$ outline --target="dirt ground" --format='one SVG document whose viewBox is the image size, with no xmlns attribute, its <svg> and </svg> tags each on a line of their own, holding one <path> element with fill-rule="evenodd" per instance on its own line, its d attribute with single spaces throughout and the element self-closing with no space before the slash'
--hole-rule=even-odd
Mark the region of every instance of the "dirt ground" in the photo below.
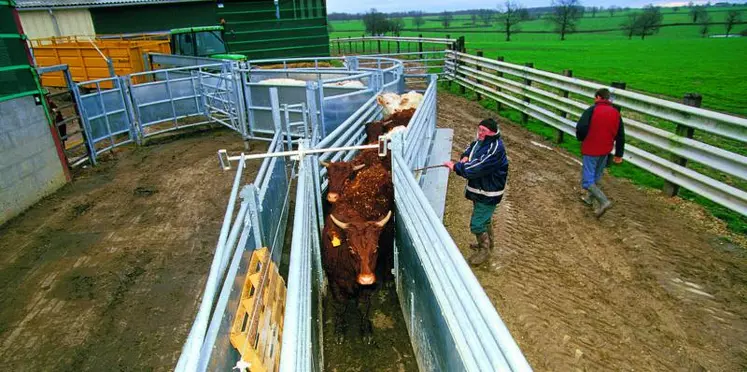
<svg viewBox="0 0 747 372">
<path fill-rule="evenodd" d="M 725 228 L 696 205 L 676 199 L 665 198 L 657 190 L 643 190 L 624 180 L 606 177 L 601 185 L 616 205 L 598 222 L 580 200 L 580 163 L 569 154 L 514 124 L 503 122 L 502 129 L 511 165 L 507 191 L 494 219 L 497 247 L 490 262 L 474 271 L 533 368 L 538 371 L 603 370 L 637 370 L 730 371 L 747 370 L 747 253 L 744 236 L 723 237 Z M 455 128 L 453 159 L 457 159 L 462 150 L 474 137 L 476 123 L 482 118 L 496 115 L 462 98 L 440 92 L 438 101 L 439 126 Z M 451 174 L 444 222 L 464 255 L 469 254 L 468 244 L 474 241 L 468 230 L 471 203 L 463 198 L 464 180 Z"/>
<path fill-rule="evenodd" d="M 103 160 L 98 167 L 79 170 L 74 181 L 0 228 L 0 371 L 172 370 L 194 317 L 220 229 L 234 174 L 220 170 L 216 154 L 218 149 L 243 150 L 241 138 L 227 129 L 192 133 L 153 142 L 148 146 L 117 149 L 116 159 Z M 260 164 L 250 161 L 246 174 L 251 180 Z M 266 145 L 257 143 L 253 151 L 265 151 Z"/>
</svg>

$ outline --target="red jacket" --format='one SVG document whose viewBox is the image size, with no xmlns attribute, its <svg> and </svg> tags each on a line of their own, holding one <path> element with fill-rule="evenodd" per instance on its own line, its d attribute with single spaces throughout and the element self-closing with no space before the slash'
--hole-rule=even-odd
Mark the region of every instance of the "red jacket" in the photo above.
<svg viewBox="0 0 747 372">
<path fill-rule="evenodd" d="M 607 100 L 600 100 L 586 110 L 582 115 L 576 127 L 576 135 L 579 141 L 582 141 L 581 151 L 583 155 L 594 156 L 599 156 L 608 155 L 615 146 L 615 156 L 622 157 L 624 152 L 624 145 L 625 139 L 623 122 L 619 111 Z"/>
</svg>

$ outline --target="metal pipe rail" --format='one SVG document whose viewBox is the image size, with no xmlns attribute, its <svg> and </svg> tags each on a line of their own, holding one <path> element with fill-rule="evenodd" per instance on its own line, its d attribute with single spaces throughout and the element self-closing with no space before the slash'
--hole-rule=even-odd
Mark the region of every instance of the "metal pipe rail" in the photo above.
<svg viewBox="0 0 747 372">
<path fill-rule="evenodd" d="M 524 78 L 558 89 L 592 98 L 595 91 L 601 88 L 608 88 L 613 93 L 616 105 L 672 122 L 743 142 L 747 142 L 747 119 L 717 112 L 694 107 L 634 92 L 608 87 L 604 85 L 552 73 L 532 68 L 449 50 L 447 56 L 458 63 L 470 63 L 480 67 Z"/>
<path fill-rule="evenodd" d="M 422 42 L 429 43 L 450 45 L 458 41 L 455 39 L 440 38 L 416 37 L 407 37 L 385 36 L 367 36 L 363 37 L 337 38 L 333 40 L 334 42 L 361 41 L 383 41 L 416 42 Z"/>
<path fill-rule="evenodd" d="M 747 215 L 747 192 L 741 190 L 716 180 L 630 145 L 626 145 L 625 159 L 638 166 L 666 180 L 686 188 L 696 193 L 743 215 Z M 487 97 L 501 102 L 507 106 L 533 117 L 564 132 L 575 136 L 575 122 L 559 115 L 552 111 L 530 103 L 525 102 L 521 99 L 457 75 L 452 75 L 451 78 L 463 85 Z"/>
<path fill-rule="evenodd" d="M 625 122 L 626 135 L 688 159 L 695 161 L 747 181 L 747 157 L 718 148 L 696 140 L 674 135 L 666 131 L 630 118 L 624 118 Z M 463 65 L 457 65 L 455 72 L 475 80 L 492 85 L 509 92 L 528 97 L 534 102 L 538 102 L 559 110 L 579 118 L 588 105 L 588 104 L 574 100 L 540 88 L 529 86 L 519 82 L 501 77 Z"/>
</svg>

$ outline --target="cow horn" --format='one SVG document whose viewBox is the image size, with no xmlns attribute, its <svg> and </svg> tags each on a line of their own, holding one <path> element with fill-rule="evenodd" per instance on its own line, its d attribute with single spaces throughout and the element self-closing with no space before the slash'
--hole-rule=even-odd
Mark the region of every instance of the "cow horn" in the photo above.
<svg viewBox="0 0 747 372">
<path fill-rule="evenodd" d="M 359 164 L 361 165 L 357 165 L 353 167 L 353 171 L 357 171 L 363 169 L 365 166 L 365 164 Z"/>
<path fill-rule="evenodd" d="M 335 218 L 333 214 L 329 214 L 330 217 L 334 223 L 336 225 L 340 228 L 344 230 L 348 228 L 351 225 L 348 223 L 344 223 Z"/>
<path fill-rule="evenodd" d="M 321 161 L 320 159 L 320 164 L 325 167 L 325 168 L 330 166 L 330 163 L 329 162 Z"/>
<path fill-rule="evenodd" d="M 392 211 L 390 210 L 386 216 L 375 224 L 379 227 L 383 227 L 387 224 L 390 219 L 392 215 Z"/>
</svg>

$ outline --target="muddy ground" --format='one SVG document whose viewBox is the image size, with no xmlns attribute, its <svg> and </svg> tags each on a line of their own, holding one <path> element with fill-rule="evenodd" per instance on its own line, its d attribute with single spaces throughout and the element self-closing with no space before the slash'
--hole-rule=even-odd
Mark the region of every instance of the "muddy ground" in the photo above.
<svg viewBox="0 0 747 372">
<path fill-rule="evenodd" d="M 538 371 L 605 370 L 634 370 L 730 371 L 747 370 L 747 253 L 744 236 L 726 237 L 724 226 L 692 203 L 663 197 L 657 190 L 643 190 L 624 180 L 606 176 L 601 185 L 616 205 L 598 222 L 580 200 L 580 163 L 571 155 L 514 124 L 503 122 L 502 127 L 510 163 L 510 173 L 506 195 L 495 216 L 496 249 L 490 262 L 474 271 L 533 368 Z M 494 114 L 467 100 L 439 92 L 438 126 L 455 128 L 453 159 L 457 159 L 462 150 L 474 137 L 476 122 Z M 451 174 L 444 222 L 464 255 L 469 255 L 468 244 L 475 241 L 468 228 L 472 204 L 463 197 L 464 180 Z"/>
<path fill-rule="evenodd" d="M 212 130 L 152 141 L 149 146 L 117 148 L 116 159 L 104 155 L 99 167 L 79 170 L 74 181 L 0 228 L 0 371 L 113 371 L 172 370 L 197 309 L 220 229 L 234 174 L 220 170 L 216 154 L 218 149 L 243 150 L 243 144 L 239 136 L 228 130 Z M 252 179 L 260 163 L 250 161 L 246 175 Z M 264 151 L 265 145 L 257 142 L 253 151 Z"/>
</svg>

